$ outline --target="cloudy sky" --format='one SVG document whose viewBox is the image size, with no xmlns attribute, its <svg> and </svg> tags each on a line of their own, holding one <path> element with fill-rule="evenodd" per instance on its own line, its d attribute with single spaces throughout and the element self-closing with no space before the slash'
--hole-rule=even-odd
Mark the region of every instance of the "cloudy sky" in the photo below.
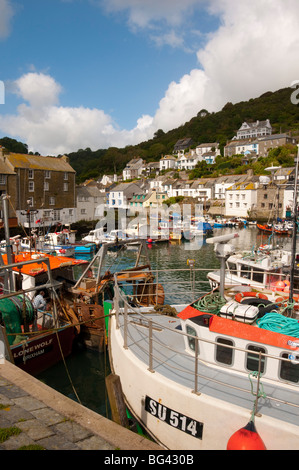
<svg viewBox="0 0 299 470">
<path fill-rule="evenodd" d="M 161 129 L 166 132 L 183 124 L 204 108 L 210 111 L 219 111 L 227 101 L 236 102 L 257 97 L 267 91 L 275 91 L 299 80 L 299 0 L 0 0 L 0 84 L 4 83 L 5 93 L 0 103 L 0 137 L 9 136 L 28 144 L 29 150 L 37 151 L 44 155 L 57 155 L 88 147 L 94 150 L 111 146 L 122 147 L 150 139 L 156 130 Z"/>
</svg>

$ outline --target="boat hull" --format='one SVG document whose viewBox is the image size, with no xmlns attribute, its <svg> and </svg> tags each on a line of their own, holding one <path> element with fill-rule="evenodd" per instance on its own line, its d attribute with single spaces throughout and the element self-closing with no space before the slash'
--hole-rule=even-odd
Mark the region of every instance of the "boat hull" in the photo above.
<svg viewBox="0 0 299 470">
<path fill-rule="evenodd" d="M 66 327 L 60 329 L 56 332 L 42 333 L 36 337 L 30 339 L 24 344 L 19 344 L 11 347 L 11 350 L 15 365 L 31 375 L 36 375 L 51 367 L 61 361 L 65 357 L 69 356 L 71 354 L 75 335 L 74 327 Z"/>
<path fill-rule="evenodd" d="M 199 393 L 195 393 L 192 389 L 174 381 L 166 374 L 160 374 L 158 369 L 151 371 L 149 365 L 139 358 L 130 347 L 124 347 L 124 341 L 121 328 L 116 328 L 116 320 L 113 315 L 110 319 L 109 336 L 109 353 L 111 369 L 113 373 L 119 376 L 125 401 L 132 414 L 141 424 L 155 441 L 167 449 L 172 450 L 225 450 L 230 437 L 238 430 L 247 424 L 250 418 L 250 400 L 243 406 L 235 400 L 228 401 L 224 399 L 222 387 L 214 384 L 214 396 L 206 393 L 203 388 Z M 296 425 L 289 423 L 285 425 L 270 417 L 262 416 L 262 418 L 256 417 L 255 423 L 259 434 L 263 440 L 267 449 L 298 449 L 298 429 Z M 283 426 L 284 434 L 283 439 L 278 431 L 278 426 Z M 178 368 L 178 376 L 186 373 Z M 216 372 L 211 369 L 212 378 Z"/>
</svg>

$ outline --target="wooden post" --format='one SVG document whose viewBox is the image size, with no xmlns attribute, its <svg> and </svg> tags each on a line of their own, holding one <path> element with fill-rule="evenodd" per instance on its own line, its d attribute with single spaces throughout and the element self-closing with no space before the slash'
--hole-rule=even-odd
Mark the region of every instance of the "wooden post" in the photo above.
<svg viewBox="0 0 299 470">
<path fill-rule="evenodd" d="M 110 374 L 110 375 L 106 377 L 105 381 L 106 383 L 106 387 L 110 404 L 112 419 L 116 423 L 128 428 L 129 424 L 126 412 L 126 407 L 124 401 L 121 384 L 119 376 L 114 374 Z"/>
</svg>

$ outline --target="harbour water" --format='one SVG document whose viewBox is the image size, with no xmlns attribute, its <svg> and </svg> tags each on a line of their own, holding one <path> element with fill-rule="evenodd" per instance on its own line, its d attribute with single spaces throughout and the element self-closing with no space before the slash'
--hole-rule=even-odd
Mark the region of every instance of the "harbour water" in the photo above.
<svg viewBox="0 0 299 470">
<path fill-rule="evenodd" d="M 191 289 L 191 295 L 199 297 L 200 292 L 209 292 L 209 285 L 206 279 L 207 270 L 217 269 L 220 265 L 214 250 L 214 245 L 207 244 L 205 240 L 199 239 L 194 242 L 183 242 L 179 244 L 172 244 L 164 243 L 153 245 L 147 250 L 152 269 L 158 270 L 159 281 L 165 288 L 165 303 L 169 303 L 171 298 L 174 303 L 192 302 L 192 298 L 185 293 Z M 110 373 L 108 356 L 106 352 L 100 354 L 94 351 L 89 351 L 77 348 L 70 357 L 38 376 L 39 379 L 54 389 L 75 400 L 90 409 L 110 419 L 110 411 L 105 386 L 105 377 Z M 269 236 L 263 235 L 254 227 L 250 227 L 239 229 L 231 228 L 215 229 L 213 236 L 239 232 L 239 237 L 232 241 L 237 250 L 253 249 L 268 242 Z M 111 265 L 117 262 L 120 270 L 125 267 L 130 258 L 134 256 L 129 251 L 126 256 L 118 260 L 115 254 L 111 255 Z M 283 236 L 275 238 L 275 243 L 287 249 L 291 250 L 291 238 Z M 194 268 L 202 269 L 196 283 L 192 283 L 192 264 L 190 260 L 194 260 Z M 172 271 L 179 269 L 179 273 Z"/>
</svg>

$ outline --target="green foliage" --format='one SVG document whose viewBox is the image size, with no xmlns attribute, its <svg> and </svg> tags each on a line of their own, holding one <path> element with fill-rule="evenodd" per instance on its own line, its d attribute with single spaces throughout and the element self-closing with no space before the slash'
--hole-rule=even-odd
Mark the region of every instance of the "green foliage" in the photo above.
<svg viewBox="0 0 299 470">
<path fill-rule="evenodd" d="M 172 197 L 166 200 L 165 199 L 165 203 L 168 207 L 181 202 L 184 200 L 184 196 L 174 196 L 176 197 Z"/>
<path fill-rule="evenodd" d="M 25 144 L 14 139 L 12 139 L 8 137 L 4 137 L 0 139 L 0 145 L 4 147 L 9 151 L 13 153 L 29 154 L 28 153 L 28 146 Z"/>
</svg>

